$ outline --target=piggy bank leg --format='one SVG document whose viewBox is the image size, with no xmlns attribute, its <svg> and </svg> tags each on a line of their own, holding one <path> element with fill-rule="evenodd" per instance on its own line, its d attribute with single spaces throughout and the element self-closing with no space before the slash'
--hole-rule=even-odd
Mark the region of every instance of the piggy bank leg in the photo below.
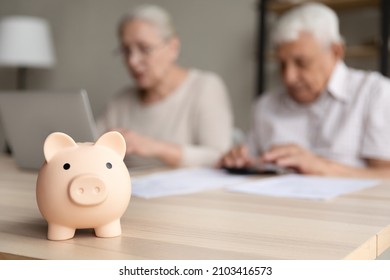
<svg viewBox="0 0 390 280">
<path fill-rule="evenodd" d="M 115 237 L 121 235 L 121 230 L 120 219 L 119 219 L 107 224 L 100 227 L 95 228 L 95 232 L 96 236 L 101 237 Z"/>
<path fill-rule="evenodd" d="M 75 233 L 75 229 L 55 224 L 49 224 L 48 227 L 48 239 L 53 240 L 64 240 L 68 239 L 73 238 L 73 237 Z"/>
</svg>

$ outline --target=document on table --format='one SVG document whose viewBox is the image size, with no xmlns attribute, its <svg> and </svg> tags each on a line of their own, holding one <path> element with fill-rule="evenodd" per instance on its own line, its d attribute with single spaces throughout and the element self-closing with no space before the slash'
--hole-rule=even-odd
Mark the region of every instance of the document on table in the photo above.
<svg viewBox="0 0 390 280">
<path fill-rule="evenodd" d="M 186 168 L 177 170 L 158 173 L 137 178 L 132 178 L 132 195 L 147 198 L 154 198 L 166 196 L 179 195 L 192 193 L 230 186 L 249 180 L 246 176 L 235 175 L 237 176 L 227 174 L 222 170 L 207 168 Z"/>
<path fill-rule="evenodd" d="M 268 179 L 249 181 L 236 186 L 227 187 L 227 190 L 235 192 L 240 192 L 252 194 L 280 197 L 299 198 L 317 200 L 325 200 L 334 198 L 338 196 L 357 191 L 378 185 L 380 181 L 376 180 L 347 179 L 339 178 L 331 178 L 315 176 L 293 175 L 286 175 Z"/>
</svg>

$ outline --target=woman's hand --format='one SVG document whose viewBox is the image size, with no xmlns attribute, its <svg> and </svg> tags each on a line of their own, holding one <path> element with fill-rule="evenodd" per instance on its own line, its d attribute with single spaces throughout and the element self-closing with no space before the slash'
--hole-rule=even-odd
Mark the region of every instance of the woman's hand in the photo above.
<svg viewBox="0 0 390 280">
<path fill-rule="evenodd" d="M 182 153 L 181 148 L 179 145 L 173 143 L 169 143 L 146 136 L 135 132 L 130 130 L 118 128 L 113 130 L 120 132 L 123 136 L 125 140 L 126 144 L 126 154 L 133 154 L 146 157 L 150 157 L 157 158 L 162 161 L 171 166 L 176 166 L 180 165 L 182 157 Z"/>
<path fill-rule="evenodd" d="M 145 136 L 130 130 L 124 129 L 113 129 L 116 131 L 120 132 L 124 138 L 126 143 L 126 154 L 136 154 L 141 156 L 150 157 L 156 157 L 158 153 L 159 149 L 159 141 L 154 139 L 150 137 Z"/>
</svg>

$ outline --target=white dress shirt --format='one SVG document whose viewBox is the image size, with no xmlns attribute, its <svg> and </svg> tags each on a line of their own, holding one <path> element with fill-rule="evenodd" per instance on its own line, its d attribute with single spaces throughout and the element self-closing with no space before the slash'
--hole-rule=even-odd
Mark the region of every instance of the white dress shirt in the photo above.
<svg viewBox="0 0 390 280">
<path fill-rule="evenodd" d="M 348 68 L 341 60 L 335 67 L 325 91 L 311 104 L 303 105 L 296 102 L 283 90 L 268 93 L 260 97 L 255 105 L 251 131 L 248 137 L 248 145 L 251 152 L 255 155 L 263 153 L 273 145 L 280 144 L 297 144 L 320 156 L 352 166 L 361 167 L 366 165 L 365 159 L 377 159 L 390 160 L 390 80 L 375 72 L 370 72 Z"/>
</svg>

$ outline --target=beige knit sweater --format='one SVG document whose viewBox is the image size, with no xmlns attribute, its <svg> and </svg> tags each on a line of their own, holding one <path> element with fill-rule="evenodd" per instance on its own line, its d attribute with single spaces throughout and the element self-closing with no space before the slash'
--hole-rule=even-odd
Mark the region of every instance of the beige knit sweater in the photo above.
<svg viewBox="0 0 390 280">
<path fill-rule="evenodd" d="M 184 82 L 173 93 L 158 103 L 145 105 L 140 102 L 135 88 L 128 88 L 123 90 L 110 101 L 105 112 L 97 121 L 100 134 L 112 128 L 125 128 L 153 138 L 178 144 L 182 147 L 182 156 L 181 166 L 209 166 L 214 164 L 224 152 L 230 148 L 232 140 L 233 121 L 231 107 L 226 88 L 223 82 L 216 74 L 192 69 Z M 127 155 L 126 162 L 129 167 L 140 167 L 161 165 L 156 159 L 148 159 L 133 155 Z"/>
</svg>

